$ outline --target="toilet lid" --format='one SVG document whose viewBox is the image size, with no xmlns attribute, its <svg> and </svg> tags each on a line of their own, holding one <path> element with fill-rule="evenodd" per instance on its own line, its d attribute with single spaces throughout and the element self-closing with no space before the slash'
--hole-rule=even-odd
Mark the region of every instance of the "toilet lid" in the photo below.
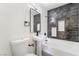
<svg viewBox="0 0 79 59">
<path fill-rule="evenodd" d="M 32 54 L 26 54 L 26 56 L 36 56 L 38 55 Z"/>
</svg>

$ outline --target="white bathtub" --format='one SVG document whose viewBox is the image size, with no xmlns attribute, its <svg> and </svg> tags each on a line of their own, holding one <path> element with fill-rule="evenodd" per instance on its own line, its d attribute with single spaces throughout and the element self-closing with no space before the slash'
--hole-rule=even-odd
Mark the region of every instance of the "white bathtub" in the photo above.
<svg viewBox="0 0 79 59">
<path fill-rule="evenodd" d="M 57 56 L 79 56 L 79 42 L 74 42 L 63 40 L 53 39 L 55 38 L 51 39 L 52 38 L 47 38 L 48 41 L 47 44 L 43 43 L 43 51 L 49 54 Z"/>
</svg>

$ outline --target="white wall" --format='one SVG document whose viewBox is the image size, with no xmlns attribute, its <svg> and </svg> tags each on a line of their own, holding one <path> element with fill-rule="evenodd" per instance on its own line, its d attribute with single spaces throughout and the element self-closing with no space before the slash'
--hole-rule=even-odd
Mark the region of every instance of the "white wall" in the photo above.
<svg viewBox="0 0 79 59">
<path fill-rule="evenodd" d="M 31 27 L 24 27 L 24 20 L 28 20 L 29 22 L 29 10 L 27 9 L 29 9 L 26 4 L 0 4 L 0 55 L 11 55 L 11 52 L 9 42 L 13 40 L 25 38 L 23 37 L 29 37 L 30 35 L 30 31 L 29 28 Z"/>
<path fill-rule="evenodd" d="M 41 20 L 41 33 L 44 33 L 42 34 L 47 33 L 47 10 L 42 7 L 42 11 L 41 16 L 42 17 Z"/>
<path fill-rule="evenodd" d="M 37 8 L 37 9 L 41 14 L 41 20 L 43 24 L 42 25 L 42 29 L 41 27 L 42 31 L 41 30 L 42 33 L 47 31 L 45 30 L 47 29 L 46 26 L 45 21 L 46 23 L 45 19 L 44 14 L 45 16 L 45 12 L 43 8 L 38 4 L 29 4 L 31 5 L 27 4 L 20 4 L 22 3 L 16 4 L 10 4 L 6 3 L 8 4 L 4 3 L 6 4 L 0 4 L 0 55 L 12 55 L 9 42 L 13 40 L 15 40 L 22 39 L 26 37 L 30 37 L 31 33 L 30 35 L 30 26 L 26 27 L 24 27 L 24 20 L 30 21 L 30 8 Z M 44 25 L 45 27 L 46 28 L 43 27 Z"/>
</svg>

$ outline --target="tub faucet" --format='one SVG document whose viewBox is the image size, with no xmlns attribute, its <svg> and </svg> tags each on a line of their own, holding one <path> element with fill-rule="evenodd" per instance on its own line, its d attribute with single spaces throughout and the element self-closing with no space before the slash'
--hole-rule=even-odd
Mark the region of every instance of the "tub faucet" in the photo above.
<svg viewBox="0 0 79 59">
<path fill-rule="evenodd" d="M 47 44 L 47 41 L 49 40 L 45 40 L 45 44 Z"/>
</svg>

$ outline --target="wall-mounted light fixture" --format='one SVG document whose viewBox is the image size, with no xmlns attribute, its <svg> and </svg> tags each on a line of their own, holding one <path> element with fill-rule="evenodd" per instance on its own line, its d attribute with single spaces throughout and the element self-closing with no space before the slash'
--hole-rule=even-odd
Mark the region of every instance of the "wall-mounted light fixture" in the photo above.
<svg viewBox="0 0 79 59">
<path fill-rule="evenodd" d="M 30 24 L 30 22 L 26 21 L 24 21 L 24 26 L 29 26 Z"/>
</svg>

